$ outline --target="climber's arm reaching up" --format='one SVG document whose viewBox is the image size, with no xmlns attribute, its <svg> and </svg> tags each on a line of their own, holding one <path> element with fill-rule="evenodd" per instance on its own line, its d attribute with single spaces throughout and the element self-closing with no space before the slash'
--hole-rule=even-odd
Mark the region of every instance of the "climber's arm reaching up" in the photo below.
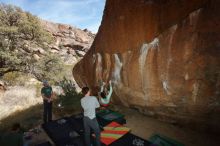
<svg viewBox="0 0 220 146">
<path fill-rule="evenodd" d="M 110 101 L 111 96 L 113 91 L 112 87 L 112 83 L 110 79 L 109 83 L 110 89 L 108 95 L 107 94 L 106 99 Z"/>
<path fill-rule="evenodd" d="M 104 91 L 105 82 L 103 82 L 101 88 L 100 93 Z"/>
</svg>

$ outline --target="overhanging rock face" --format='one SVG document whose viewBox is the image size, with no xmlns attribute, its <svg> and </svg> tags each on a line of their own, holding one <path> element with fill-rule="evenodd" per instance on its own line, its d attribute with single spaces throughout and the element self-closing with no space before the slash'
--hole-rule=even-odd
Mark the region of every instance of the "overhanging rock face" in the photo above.
<svg viewBox="0 0 220 146">
<path fill-rule="evenodd" d="M 152 115 L 164 120 L 173 121 L 183 124 L 187 124 L 195 128 L 199 128 L 213 130 L 218 132 L 220 128 L 219 123 L 220 118 L 219 114 L 220 110 L 220 1 L 216 0 L 116 0 L 107 0 L 101 25 L 98 33 L 90 50 L 81 61 L 77 64 L 73 70 L 74 77 L 81 87 L 86 85 L 91 87 L 95 91 L 100 81 L 112 80 L 114 84 L 114 102 L 122 104 L 126 106 L 138 108 L 142 112 L 146 114 Z"/>
</svg>

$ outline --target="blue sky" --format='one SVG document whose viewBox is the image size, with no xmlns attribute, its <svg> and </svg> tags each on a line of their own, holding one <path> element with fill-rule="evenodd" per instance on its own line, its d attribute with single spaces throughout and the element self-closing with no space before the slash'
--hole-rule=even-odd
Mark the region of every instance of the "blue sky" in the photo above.
<svg viewBox="0 0 220 146">
<path fill-rule="evenodd" d="M 105 0 L 0 0 L 1 3 L 12 4 L 21 7 L 23 10 L 28 11 L 37 16 L 46 20 L 47 20 L 60 23 L 69 24 L 77 27 L 82 29 L 86 28 L 90 30 L 95 33 L 96 33 L 101 22 L 102 17 L 105 3 Z"/>
</svg>

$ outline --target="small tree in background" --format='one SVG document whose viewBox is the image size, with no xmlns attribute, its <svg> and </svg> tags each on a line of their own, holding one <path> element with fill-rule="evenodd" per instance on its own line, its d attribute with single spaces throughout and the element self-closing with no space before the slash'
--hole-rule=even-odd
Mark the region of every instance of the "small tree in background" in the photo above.
<svg viewBox="0 0 220 146">
<path fill-rule="evenodd" d="M 58 80 L 62 80 L 59 77 L 63 70 L 63 63 L 58 56 L 46 54 L 38 60 L 35 60 L 33 56 L 34 48 L 42 48 L 45 50 L 48 46 L 45 44 L 50 44 L 52 41 L 52 35 L 42 28 L 40 21 L 37 17 L 27 12 L 22 11 L 19 7 L 4 4 L 0 4 L 0 76 L 2 76 L 6 73 L 15 71 L 27 73 L 31 73 L 39 80 L 47 79 L 55 82 Z"/>
<path fill-rule="evenodd" d="M 64 73 L 64 64 L 62 60 L 56 55 L 47 55 L 43 57 L 38 61 L 30 64 L 29 69 L 30 73 L 34 75 L 37 79 L 41 81 L 45 79 L 49 81 L 53 84 L 57 83 L 63 79 Z"/>
<path fill-rule="evenodd" d="M 84 96 L 80 93 L 77 93 L 75 85 L 73 82 L 74 81 L 69 80 L 64 77 L 62 81 L 59 82 L 59 86 L 61 86 L 64 94 L 60 95 L 59 96 L 57 100 L 56 99 L 55 103 L 57 106 L 56 105 L 55 110 L 58 112 L 56 113 L 62 115 L 65 114 L 73 114 L 75 112 L 79 112 L 81 108 L 80 101 L 80 99 Z"/>
</svg>

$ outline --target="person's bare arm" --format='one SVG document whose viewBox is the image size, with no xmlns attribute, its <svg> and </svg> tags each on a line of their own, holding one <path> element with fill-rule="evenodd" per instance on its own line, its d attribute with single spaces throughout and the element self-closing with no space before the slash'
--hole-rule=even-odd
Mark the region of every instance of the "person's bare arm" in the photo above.
<svg viewBox="0 0 220 146">
<path fill-rule="evenodd" d="M 42 92 L 41 96 L 42 95 L 43 100 L 49 101 L 51 99 L 47 98 Z"/>
<path fill-rule="evenodd" d="M 107 100 L 110 100 L 113 90 L 112 87 L 112 83 L 110 79 L 109 83 L 110 89 L 108 95 L 106 97 Z"/>
<path fill-rule="evenodd" d="M 43 99 L 43 100 L 47 100 L 47 98 L 42 92 L 41 95 Z"/>
<path fill-rule="evenodd" d="M 100 93 L 104 91 L 104 87 L 106 84 L 107 83 L 103 82 L 101 88 Z"/>
<path fill-rule="evenodd" d="M 55 99 L 55 94 L 52 90 L 51 97 L 50 96 L 49 101 L 53 101 L 54 97 Z"/>
</svg>

